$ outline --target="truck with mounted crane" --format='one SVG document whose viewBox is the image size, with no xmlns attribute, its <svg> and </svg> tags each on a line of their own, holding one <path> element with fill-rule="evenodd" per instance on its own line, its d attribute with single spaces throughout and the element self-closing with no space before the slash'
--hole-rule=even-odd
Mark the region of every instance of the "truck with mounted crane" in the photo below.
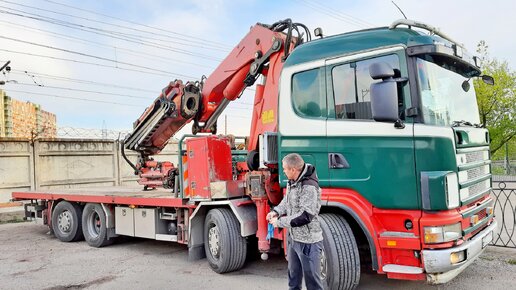
<svg viewBox="0 0 516 290">
<path fill-rule="evenodd" d="M 256 23 L 209 77 L 187 82 L 176 80 L 170 83 L 134 124 L 134 129 L 120 145 L 124 157 L 133 169 L 142 188 L 117 187 L 44 191 L 12 192 L 13 199 L 26 201 L 26 218 L 48 225 L 59 240 L 66 242 L 84 239 L 93 247 L 107 246 L 119 235 L 141 237 L 185 244 L 192 260 L 206 257 L 214 272 L 223 273 L 238 270 L 244 266 L 248 251 L 259 251 L 264 259 L 288 246 L 288 232 L 276 229 L 269 234 L 266 214 L 283 198 L 287 181 L 282 172 L 281 158 L 294 151 L 316 167 L 322 193 L 321 221 L 324 239 L 321 267 L 322 278 L 328 289 L 353 289 L 359 284 L 361 270 L 369 269 L 393 279 L 424 280 L 434 284 L 446 283 L 470 265 L 492 240 L 496 223 L 493 212 L 488 131 L 480 126 L 475 91 L 470 88 L 471 79 L 479 77 L 488 84 L 494 80 L 482 74 L 476 58 L 469 55 L 462 45 L 430 25 L 403 19 L 385 27 L 357 31 L 326 37 L 316 28 L 314 41 L 307 26 L 287 19 L 270 25 Z M 216 135 L 218 118 L 229 103 L 238 99 L 245 89 L 255 84 L 255 91 L 250 132 L 243 148 L 236 148 L 234 137 Z M 155 161 L 152 156 L 158 154 L 175 134 L 188 123 L 192 123 L 192 135 L 185 135 L 179 140 L 177 164 Z M 124 150 L 135 150 L 140 155 L 135 163 L 125 156 Z"/>
</svg>

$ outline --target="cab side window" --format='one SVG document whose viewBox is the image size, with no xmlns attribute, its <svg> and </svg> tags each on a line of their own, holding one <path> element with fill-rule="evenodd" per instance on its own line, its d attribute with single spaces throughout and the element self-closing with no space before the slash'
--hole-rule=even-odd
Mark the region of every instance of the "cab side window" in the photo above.
<svg viewBox="0 0 516 290">
<path fill-rule="evenodd" d="M 385 62 L 391 65 L 391 68 L 399 70 L 400 66 L 398 56 L 394 54 L 338 65 L 334 66 L 331 70 L 331 74 L 335 107 L 335 115 L 336 119 L 372 119 L 371 105 L 369 92 L 371 84 L 381 80 L 372 80 L 369 74 L 369 66 L 374 63 L 379 62 Z"/>
<path fill-rule="evenodd" d="M 326 95 L 326 90 L 324 72 L 324 67 L 310 70 L 297 73 L 293 75 L 292 80 L 292 90 L 291 88 L 292 104 L 295 112 L 301 117 L 316 118 L 326 118 L 327 114 Z"/>
</svg>

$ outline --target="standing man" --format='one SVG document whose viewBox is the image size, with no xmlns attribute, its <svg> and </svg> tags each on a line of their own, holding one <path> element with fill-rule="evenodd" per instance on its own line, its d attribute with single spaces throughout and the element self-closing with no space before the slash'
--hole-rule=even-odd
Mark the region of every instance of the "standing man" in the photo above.
<svg viewBox="0 0 516 290">
<path fill-rule="evenodd" d="M 286 194 L 282 201 L 271 212 L 267 214 L 267 218 L 274 227 L 288 228 L 292 242 L 287 250 L 289 289 L 301 289 L 303 276 L 307 290 L 323 289 L 320 273 L 321 268 L 320 259 L 323 246 L 322 241 L 323 240 L 322 231 L 318 217 L 319 212 L 321 205 L 321 190 L 318 184 L 318 180 L 315 167 L 305 162 L 299 154 L 293 153 L 285 156 L 282 162 L 283 166 L 283 170 L 288 179 L 287 190 Z"/>
</svg>

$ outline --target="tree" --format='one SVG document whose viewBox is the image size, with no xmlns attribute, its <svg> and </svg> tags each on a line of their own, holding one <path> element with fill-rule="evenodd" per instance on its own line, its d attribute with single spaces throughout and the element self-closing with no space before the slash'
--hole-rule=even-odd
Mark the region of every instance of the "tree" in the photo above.
<svg viewBox="0 0 516 290">
<path fill-rule="evenodd" d="M 488 54 L 488 46 L 485 41 L 480 41 L 477 47 L 477 51 L 480 55 L 480 63 L 483 74 L 492 76 L 496 82 L 493 86 L 485 84 L 481 79 L 474 80 L 474 85 L 477 95 L 481 124 L 489 130 L 491 141 L 491 154 L 495 154 L 500 149 L 508 142 L 516 136 L 516 73 L 510 69 L 507 61 L 499 61 L 496 59 L 491 59 Z"/>
</svg>

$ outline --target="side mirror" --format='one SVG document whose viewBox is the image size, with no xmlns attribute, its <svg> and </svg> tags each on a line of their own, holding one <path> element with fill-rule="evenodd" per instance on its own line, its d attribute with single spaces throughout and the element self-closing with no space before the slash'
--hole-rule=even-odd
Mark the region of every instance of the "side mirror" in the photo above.
<svg viewBox="0 0 516 290">
<path fill-rule="evenodd" d="M 481 77 L 484 83 L 488 84 L 489 85 L 494 85 L 494 78 L 492 76 L 486 75 L 482 75 Z"/>
<path fill-rule="evenodd" d="M 369 69 L 370 75 L 373 79 L 382 79 L 382 81 L 371 84 L 370 89 L 371 106 L 373 118 L 375 121 L 386 122 L 395 122 L 399 120 L 398 111 L 397 81 L 393 78 L 395 73 L 388 63 L 381 62 L 372 64 Z"/>
<path fill-rule="evenodd" d="M 394 70 L 388 63 L 382 62 L 378 62 L 380 63 L 374 63 L 370 65 L 369 70 L 370 75 L 372 79 L 376 80 L 381 79 L 385 79 L 394 77 L 395 73 L 394 74 Z"/>
</svg>

